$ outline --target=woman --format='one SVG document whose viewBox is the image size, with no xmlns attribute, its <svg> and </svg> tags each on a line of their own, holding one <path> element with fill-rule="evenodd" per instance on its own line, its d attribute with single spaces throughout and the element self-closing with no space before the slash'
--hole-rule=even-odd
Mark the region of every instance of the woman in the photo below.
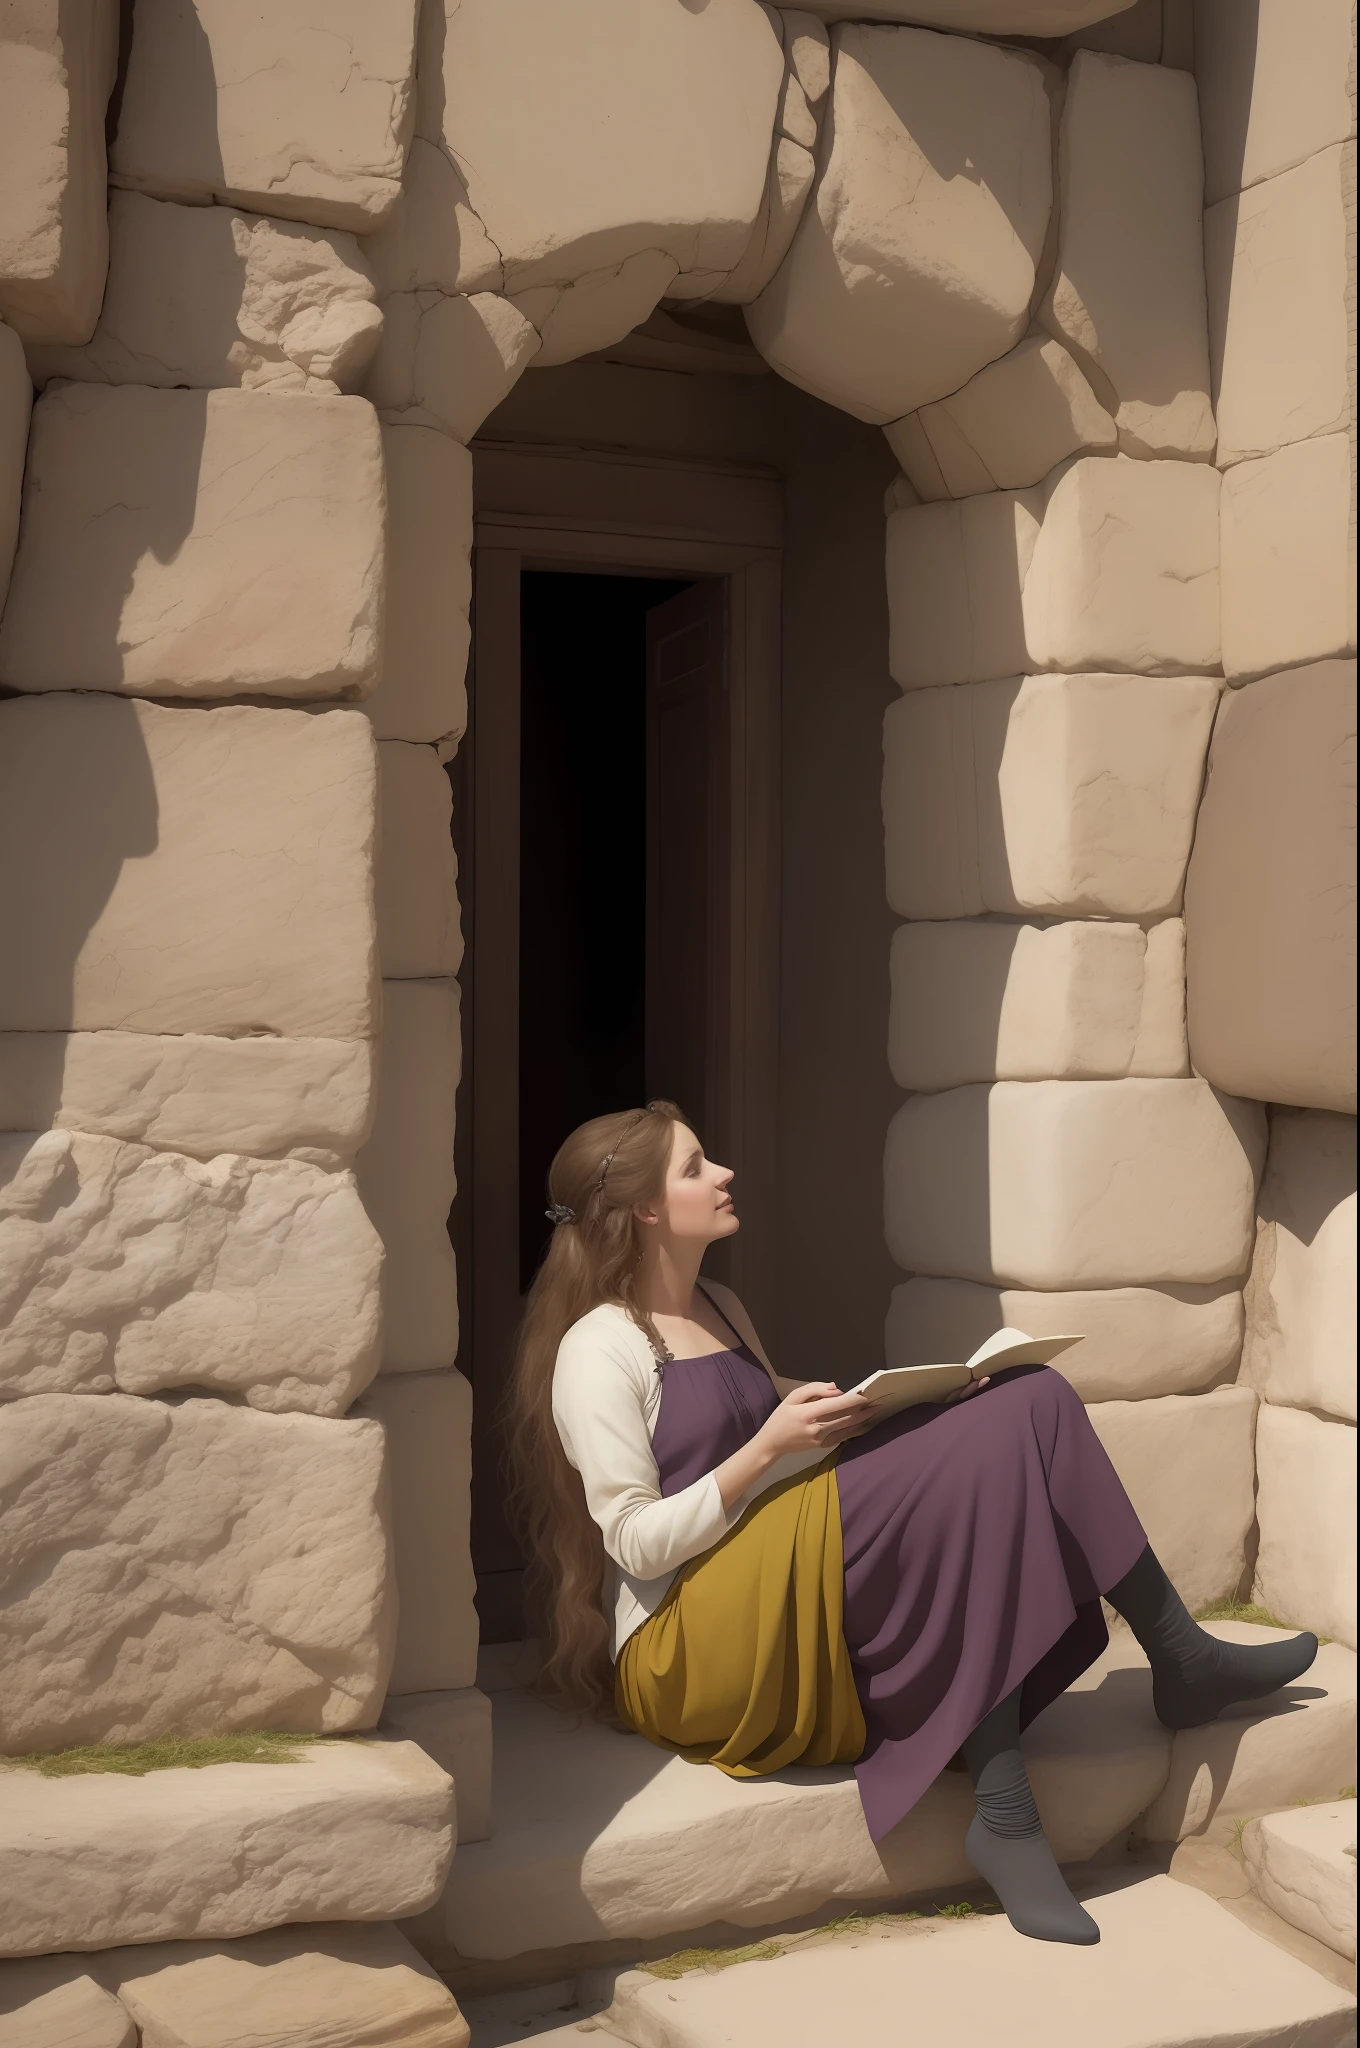
<svg viewBox="0 0 1360 2048">
<path fill-rule="evenodd" d="M 1042 1939 L 1091 1944 L 1099 1928 L 1068 1891 L 1044 1836 L 1019 1749 L 1020 1730 L 1087 1668 L 1106 1644 L 1101 1594 L 1126 1618 L 1152 1664 L 1154 1708 L 1169 1728 L 1200 1726 L 1230 1702 L 1260 1698 L 1300 1675 L 1317 1654 L 1312 1634 L 1265 1646 L 1225 1645 L 1196 1626 L 1167 1580 L 1075 1393 L 1054 1371 L 1024 1367 L 877 1424 L 870 1403 L 832 1383 L 779 1380 L 735 1294 L 697 1276 L 706 1247 L 737 1232 L 730 1170 L 710 1162 L 674 1105 L 661 1102 L 582 1125 L 559 1150 L 548 1177 L 554 1235 L 528 1300 L 511 1399 L 515 1497 L 545 1606 L 544 1693 L 562 1705 L 610 1713 L 655 1742 L 743 1777 L 802 1763 L 853 1762 L 870 1834 L 881 1839 L 961 1750 L 977 1795 L 966 1851 L 1020 1932 Z"/>
</svg>

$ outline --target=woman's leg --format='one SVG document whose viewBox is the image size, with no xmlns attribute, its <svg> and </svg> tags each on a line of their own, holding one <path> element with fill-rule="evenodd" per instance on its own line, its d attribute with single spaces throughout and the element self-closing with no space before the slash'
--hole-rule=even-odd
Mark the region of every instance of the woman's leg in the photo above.
<svg viewBox="0 0 1360 2048">
<path fill-rule="evenodd" d="M 1192 1619 L 1149 1545 L 1128 1572 L 1109 1589 L 1105 1597 L 1129 1623 L 1152 1667 L 1154 1708 L 1161 1722 L 1171 1729 L 1185 1729 L 1209 1723 L 1228 1704 L 1262 1698 L 1298 1678 L 1315 1661 L 1318 1638 L 1309 1632 L 1275 1643 L 1251 1645 L 1229 1644 L 1211 1635 Z"/>
<path fill-rule="evenodd" d="M 973 1865 L 994 1889 L 1012 1925 L 1020 1932 L 1037 1939 L 1089 1946 L 1100 1940 L 1099 1926 L 1069 1892 L 1044 1833 L 1019 1748 L 1020 1688 L 1015 1689 L 993 1709 L 965 1741 L 963 1753 L 976 1790 L 977 1811 L 966 1838 L 966 1852 Z"/>
</svg>

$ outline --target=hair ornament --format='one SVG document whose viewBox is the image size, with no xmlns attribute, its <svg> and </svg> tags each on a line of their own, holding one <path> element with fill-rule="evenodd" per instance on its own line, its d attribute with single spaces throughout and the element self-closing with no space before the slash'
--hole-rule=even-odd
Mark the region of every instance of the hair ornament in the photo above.
<svg viewBox="0 0 1360 2048">
<path fill-rule="evenodd" d="M 555 1225 L 576 1221 L 576 1213 L 570 1206 L 559 1203 L 553 1203 L 544 1212 L 545 1216 Z"/>
</svg>

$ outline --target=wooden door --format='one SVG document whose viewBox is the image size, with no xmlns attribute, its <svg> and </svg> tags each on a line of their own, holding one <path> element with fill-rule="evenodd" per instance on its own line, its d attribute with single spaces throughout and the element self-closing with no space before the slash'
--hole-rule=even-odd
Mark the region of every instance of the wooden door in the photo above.
<svg viewBox="0 0 1360 2048">
<path fill-rule="evenodd" d="M 647 622 L 647 897 L 645 1058 L 647 1095 L 676 1100 L 715 1156 L 721 1157 L 729 1115 L 726 1097 L 729 923 L 729 707 L 727 579 L 704 580 L 649 611 Z"/>
</svg>

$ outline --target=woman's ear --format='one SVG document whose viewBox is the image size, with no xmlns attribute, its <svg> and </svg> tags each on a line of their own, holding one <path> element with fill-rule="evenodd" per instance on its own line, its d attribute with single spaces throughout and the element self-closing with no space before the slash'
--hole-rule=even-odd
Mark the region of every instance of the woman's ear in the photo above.
<svg viewBox="0 0 1360 2048">
<path fill-rule="evenodd" d="M 639 1203 L 634 1205 L 632 1213 L 637 1221 L 645 1225 L 655 1226 L 659 1221 L 659 1216 L 657 1211 L 649 1205 Z"/>
</svg>

